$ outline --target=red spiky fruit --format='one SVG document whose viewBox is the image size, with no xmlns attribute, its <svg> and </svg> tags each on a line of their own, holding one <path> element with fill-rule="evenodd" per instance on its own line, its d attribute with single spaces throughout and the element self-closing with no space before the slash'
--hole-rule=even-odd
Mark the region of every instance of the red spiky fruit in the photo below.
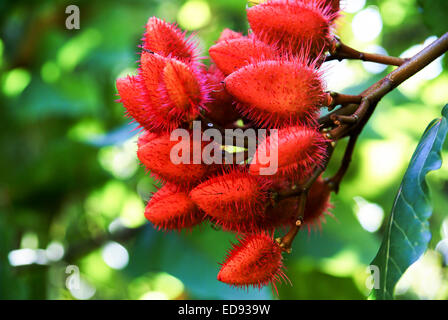
<svg viewBox="0 0 448 320">
<path fill-rule="evenodd" d="M 155 177 L 160 180 L 172 182 L 179 185 L 188 186 L 193 185 L 203 179 L 213 171 L 214 167 L 210 165 L 206 165 L 202 163 L 195 164 L 193 158 L 194 146 L 198 144 L 200 148 L 204 148 L 204 143 L 193 139 L 192 137 L 178 141 L 170 141 L 170 134 L 156 135 L 152 140 L 142 145 L 138 148 L 137 155 L 139 159 L 151 173 Z"/>
<path fill-rule="evenodd" d="M 161 102 L 160 98 L 159 89 L 163 80 L 163 71 L 169 59 L 162 56 L 156 53 L 150 53 L 142 50 L 140 57 L 140 63 L 139 74 L 143 80 L 147 94 L 153 107 L 157 107 Z"/>
<path fill-rule="evenodd" d="M 250 26 L 254 34 L 260 39 L 270 44 L 277 45 L 282 49 L 294 54 L 307 53 L 311 56 L 316 57 L 324 52 L 328 44 L 331 37 L 331 25 L 336 15 L 333 11 L 331 6 L 326 3 L 327 0 L 269 0 L 265 2 L 247 9 L 247 15 Z"/>
<path fill-rule="evenodd" d="M 140 76 L 129 76 L 127 77 L 117 79 L 116 84 L 117 89 L 120 100 L 124 107 L 128 116 L 135 120 L 139 124 L 143 127 L 149 130 L 154 130 L 154 123 L 152 120 L 154 110 L 150 99 L 144 86 L 143 81 Z"/>
<path fill-rule="evenodd" d="M 117 87 L 121 100 L 129 115 L 148 131 L 157 132 L 169 132 L 195 119 L 201 110 L 209 100 L 209 90 L 204 77 L 195 66 L 189 65 L 175 59 L 165 58 L 155 53 L 143 52 L 141 53 L 139 76 L 117 79 Z"/>
<path fill-rule="evenodd" d="M 146 25 L 146 31 L 143 38 L 144 42 L 143 47 L 145 49 L 165 57 L 172 57 L 180 60 L 186 63 L 196 62 L 199 56 L 199 51 L 196 43 L 192 37 L 186 37 L 186 33 L 181 31 L 175 24 L 171 24 L 155 17 L 150 17 Z"/>
<path fill-rule="evenodd" d="M 180 230 L 186 228 L 190 228 L 201 223 L 204 215 L 188 196 L 188 194 L 175 185 L 167 183 L 155 193 L 154 193 L 147 205 L 145 211 L 145 217 L 157 227 L 157 228 L 167 230 Z"/>
<path fill-rule="evenodd" d="M 160 117 L 169 119 L 175 122 L 188 122 L 194 119 L 199 113 L 200 109 L 204 107 L 205 103 L 209 100 L 208 95 L 209 90 L 205 83 L 205 79 L 201 73 L 195 71 L 195 69 L 178 60 L 170 59 L 166 64 L 162 73 L 162 82 L 159 88 L 161 96 L 161 103 L 158 109 Z"/>
<path fill-rule="evenodd" d="M 314 122 L 320 108 L 325 102 L 325 94 L 321 74 L 314 66 L 308 65 L 301 59 L 294 59 L 290 60 L 264 61 L 248 65 L 229 75 L 225 80 L 225 88 L 232 96 L 240 102 L 238 106 L 239 110 L 250 119 L 262 126 L 270 127 L 287 126 Z"/>
<path fill-rule="evenodd" d="M 326 150 L 326 140 L 322 134 L 316 129 L 304 126 L 282 128 L 277 131 L 277 137 L 273 133 L 261 142 L 258 146 L 257 150 L 251 163 L 249 169 L 250 174 L 257 175 L 268 175 L 270 172 L 273 177 L 291 177 L 297 180 L 307 177 L 312 171 L 315 166 L 321 166 L 325 158 Z M 277 163 L 277 172 L 272 173 L 271 170 L 266 172 L 267 168 L 274 168 Z"/>
<path fill-rule="evenodd" d="M 256 61 L 271 60 L 277 57 L 277 51 L 271 46 L 255 39 L 245 37 L 230 40 L 222 41 L 210 47 L 209 52 L 211 58 L 222 72 L 226 75 L 230 74 L 244 66 Z"/>
<path fill-rule="evenodd" d="M 330 202 L 331 189 L 324 181 L 320 176 L 313 184 L 309 190 L 306 202 L 304 213 L 304 224 L 309 226 L 314 225 L 319 225 L 325 221 L 325 214 L 331 215 L 329 212 L 329 210 L 332 206 Z"/>
<path fill-rule="evenodd" d="M 227 28 L 225 28 L 221 33 L 219 39 L 216 41 L 218 42 L 235 39 L 239 38 L 243 38 L 244 36 L 240 33 Z"/>
<path fill-rule="evenodd" d="M 210 101 L 205 105 L 206 111 L 205 116 L 215 123 L 224 126 L 237 120 L 241 117 L 240 116 L 233 104 L 233 98 L 227 92 L 224 87 L 224 82 L 225 76 L 215 65 L 211 65 L 208 70 L 207 75 L 207 84 L 210 89 Z"/>
<path fill-rule="evenodd" d="M 214 177 L 198 185 L 190 192 L 190 196 L 195 203 L 214 221 L 225 229 L 237 232 L 251 232 L 259 229 L 255 222 L 261 218 L 268 203 L 269 195 L 268 190 L 270 184 L 264 179 L 252 176 L 245 172 L 234 171 L 223 175 Z"/>
<path fill-rule="evenodd" d="M 141 56 L 140 64 L 139 75 L 135 76 L 129 76 L 125 78 L 117 79 L 116 84 L 120 100 L 125 108 L 128 116 L 132 118 L 148 131 L 153 131 L 170 130 L 177 127 L 179 123 L 171 121 L 170 120 L 159 116 L 156 108 L 161 104 L 160 95 L 158 89 L 162 81 L 162 71 L 166 64 L 167 59 L 157 54 L 151 54 L 143 52 Z"/>
<path fill-rule="evenodd" d="M 283 271 L 284 268 L 282 260 L 282 251 L 278 244 L 274 242 L 273 237 L 264 233 L 256 234 L 248 235 L 240 241 L 237 245 L 233 245 L 225 260 L 217 277 L 219 281 L 226 283 L 232 286 L 246 288 L 251 286 L 260 288 L 271 283 L 277 291 L 276 283 L 287 277 Z"/>
</svg>

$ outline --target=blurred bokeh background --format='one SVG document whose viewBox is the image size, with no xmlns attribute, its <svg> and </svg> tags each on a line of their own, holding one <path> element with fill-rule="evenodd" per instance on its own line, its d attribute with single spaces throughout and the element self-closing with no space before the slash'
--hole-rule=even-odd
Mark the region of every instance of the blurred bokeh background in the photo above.
<svg viewBox="0 0 448 320">
<path fill-rule="evenodd" d="M 360 299 L 364 299 L 369 291 L 366 286 L 367 267 L 379 248 L 385 221 L 389 213 L 402 176 L 419 138 L 428 124 L 448 101 L 448 81 L 447 58 L 439 59 L 384 99 L 359 141 L 352 165 L 338 195 L 332 197 L 334 218 L 329 217 L 321 229 L 302 233 L 295 243 L 292 254 L 286 257 L 287 273 L 293 284 L 279 285 L 279 297 L 274 296 L 270 288 L 244 291 L 230 288 L 216 280 L 219 265 L 235 236 L 204 225 L 188 233 L 165 233 L 156 231 L 143 217 L 144 205 L 156 185 L 136 160 L 136 128 L 124 117 L 122 106 L 116 102 L 115 78 L 135 72 L 138 48 L 146 20 L 154 15 L 179 24 L 184 29 L 196 32 L 205 51 L 217 38 L 224 27 L 246 32 L 245 0 L 209 0 L 3 1 L 0 7 L 0 299 Z M 410 56 L 443 32 L 448 31 L 445 0 L 345 0 L 345 13 L 338 23 L 337 32 L 343 41 L 358 49 L 400 56 Z M 428 252 L 407 271 L 397 287 L 397 298 L 426 299 L 448 299 L 448 149 L 444 148 L 444 167 L 429 176 L 434 208 L 431 224 L 433 237 Z M 329 63 L 326 75 L 329 89 L 351 94 L 358 93 L 391 70 L 378 65 L 356 61 Z M 65 29 L 66 8 L 70 3 L 80 7 L 80 30 Z M 69 290 L 66 285 L 79 270 L 80 287 Z M 342 145 L 330 167 L 334 170 L 342 156 Z"/>
</svg>

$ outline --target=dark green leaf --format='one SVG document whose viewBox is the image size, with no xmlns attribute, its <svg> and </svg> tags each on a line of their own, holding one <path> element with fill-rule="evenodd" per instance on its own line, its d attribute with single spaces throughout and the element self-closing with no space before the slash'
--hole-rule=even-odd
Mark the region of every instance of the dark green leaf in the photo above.
<svg viewBox="0 0 448 320">
<path fill-rule="evenodd" d="M 428 172 L 439 169 L 442 162 L 440 153 L 448 130 L 447 118 L 448 112 L 448 104 L 442 111 L 443 117 L 432 121 L 423 135 L 413 155 L 396 197 L 380 249 L 371 264 L 379 267 L 379 289 L 372 290 L 371 297 L 375 299 L 393 299 L 393 293 L 396 284 L 406 269 L 420 257 L 426 249 L 431 237 L 428 220 L 432 213 L 432 208 L 429 201 L 429 191 L 425 179 Z"/>
</svg>

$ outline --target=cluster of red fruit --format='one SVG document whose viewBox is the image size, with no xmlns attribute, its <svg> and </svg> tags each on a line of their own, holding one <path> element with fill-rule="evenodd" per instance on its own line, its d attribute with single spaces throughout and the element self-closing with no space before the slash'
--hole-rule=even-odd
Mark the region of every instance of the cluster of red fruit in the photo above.
<svg viewBox="0 0 448 320">
<path fill-rule="evenodd" d="M 190 228 L 206 220 L 238 235 L 240 242 L 231 249 L 218 275 L 219 280 L 234 286 L 263 286 L 284 279 L 281 247 L 273 238 L 274 230 L 279 227 L 294 225 L 298 219 L 298 196 L 280 199 L 276 196 L 284 190 L 294 190 L 313 173 L 314 168 L 321 166 L 326 157 L 327 141 L 319 131 L 317 119 L 321 107 L 326 105 L 328 98 L 319 68 L 331 43 L 333 23 L 339 12 L 339 0 L 269 0 L 246 9 L 251 29 L 248 36 L 225 28 L 216 44 L 208 50 L 212 61 L 208 68 L 202 64 L 196 42 L 175 26 L 152 16 L 147 23 L 143 41 L 138 74 L 117 80 L 117 87 L 121 101 L 129 114 L 144 130 L 138 141 L 138 158 L 150 172 L 165 184 L 151 198 L 145 210 L 145 217 L 159 228 L 167 230 Z M 177 128 L 191 130 L 193 120 L 205 118 L 224 128 L 232 127 L 240 118 L 254 128 L 278 128 L 278 139 L 272 142 L 269 135 L 260 140 L 255 154 L 242 165 L 173 164 L 170 160 L 170 151 L 179 142 L 170 140 L 170 132 Z M 310 225 L 320 220 L 328 208 L 330 190 L 320 177 L 313 185 L 308 193 L 303 223 Z M 278 172 L 271 176 L 262 176 L 259 171 L 265 164 L 258 160 L 258 152 L 265 154 L 276 148 L 278 156 Z"/>
</svg>

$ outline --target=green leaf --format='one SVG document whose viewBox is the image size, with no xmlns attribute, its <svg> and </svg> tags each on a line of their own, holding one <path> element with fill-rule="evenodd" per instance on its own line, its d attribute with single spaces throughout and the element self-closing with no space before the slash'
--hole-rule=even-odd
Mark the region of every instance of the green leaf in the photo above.
<svg viewBox="0 0 448 320">
<path fill-rule="evenodd" d="M 426 249 L 431 237 L 428 220 L 432 213 L 432 208 L 430 204 L 428 189 L 425 179 L 428 172 L 439 169 L 442 163 L 441 150 L 448 131 L 447 117 L 448 113 L 448 104 L 442 110 L 443 117 L 432 121 L 424 133 L 413 155 L 396 197 L 380 249 L 371 264 L 379 267 L 379 288 L 371 291 L 371 299 L 393 299 L 393 294 L 396 284 L 406 269 L 420 257 Z"/>
</svg>

